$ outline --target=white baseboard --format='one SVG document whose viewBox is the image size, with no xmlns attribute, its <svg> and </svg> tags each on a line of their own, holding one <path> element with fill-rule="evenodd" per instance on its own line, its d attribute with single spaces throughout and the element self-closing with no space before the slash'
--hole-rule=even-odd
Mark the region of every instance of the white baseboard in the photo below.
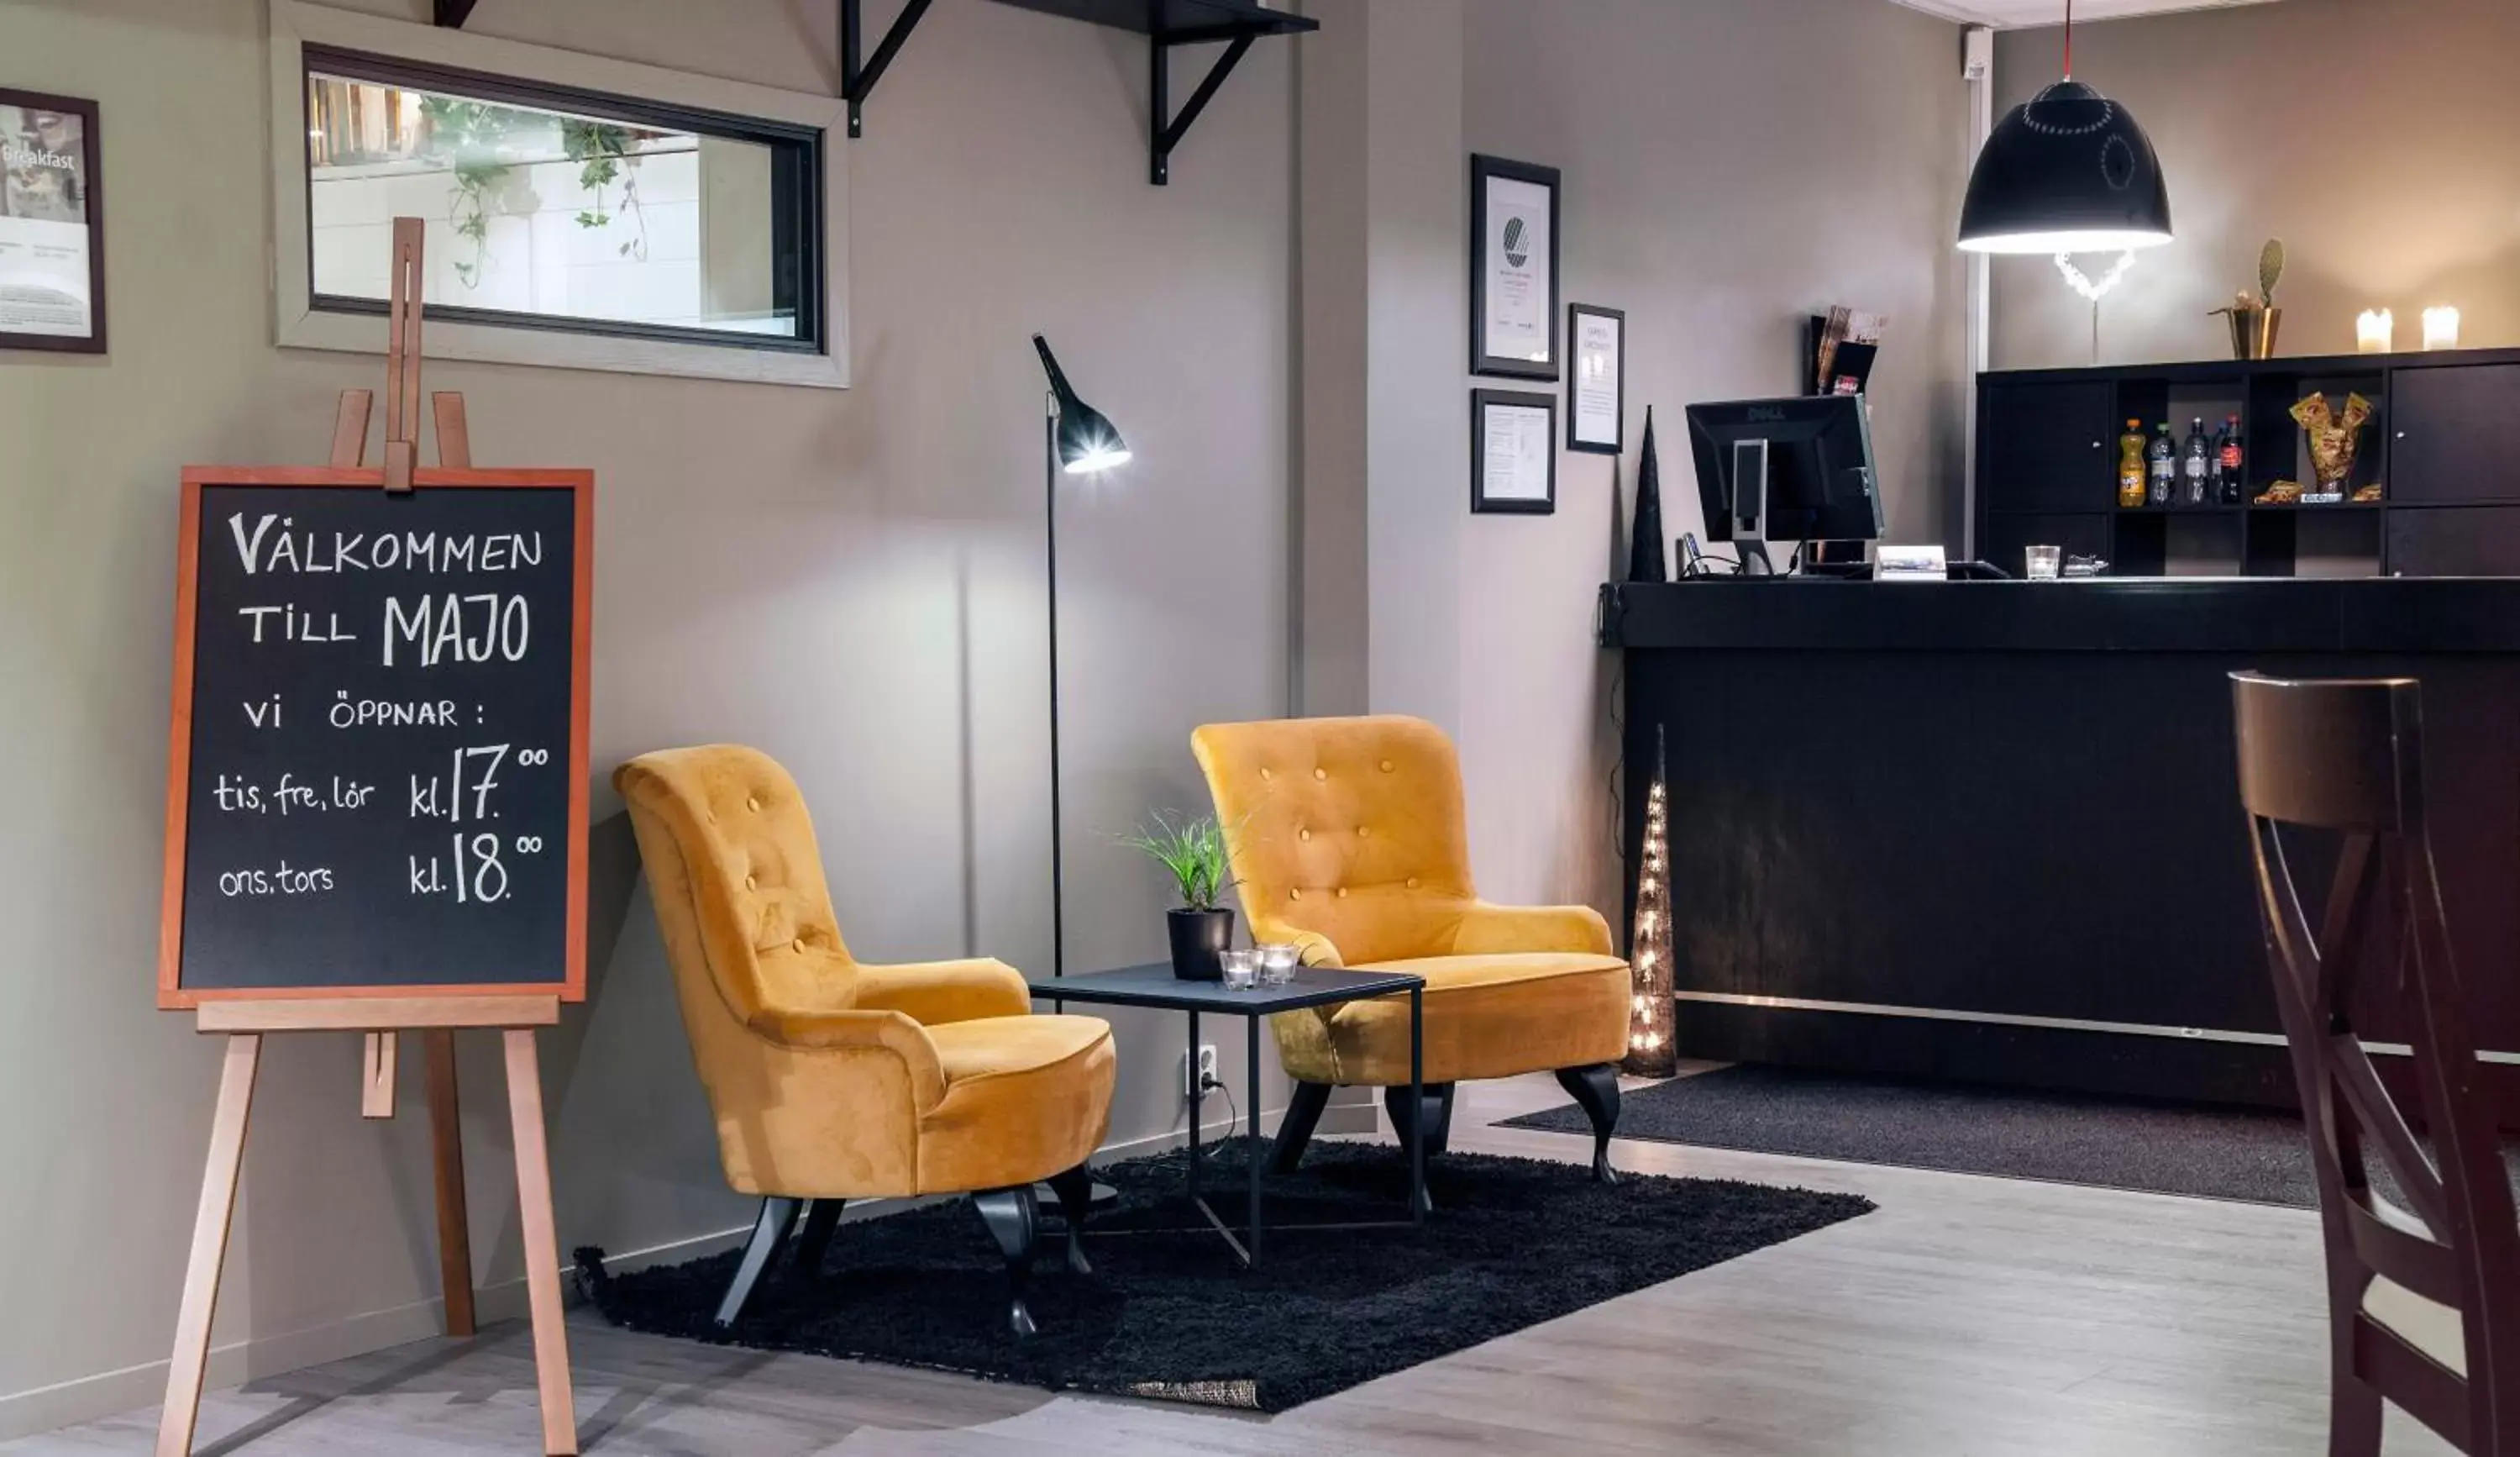
<svg viewBox="0 0 2520 1457">
<path fill-rule="evenodd" d="M 1334 1099 L 1324 1112 L 1316 1127 L 1317 1136 L 1369 1135 L 1380 1132 L 1382 1128 L 1380 1112 L 1374 1101 L 1344 1103 Z"/>
<path fill-rule="evenodd" d="M 1188 1129 L 1184 1127 L 1153 1135 L 1104 1145 L 1098 1153 L 1098 1160 L 1117 1160 L 1152 1154 L 1188 1146 Z M 1229 1128 L 1239 1127 L 1234 1118 L 1202 1118 L 1201 1133 L 1203 1140 L 1223 1136 Z M 1258 1126 L 1271 1128 L 1282 1115 L 1283 1109 L 1263 1110 Z"/>
<path fill-rule="evenodd" d="M 220 1389 L 352 1356 L 439 1336 L 443 1328 L 443 1299 L 433 1298 L 297 1330 L 254 1336 L 213 1346 L 208 1358 L 205 1389 Z M 162 1359 L 0 1395 L 0 1440 L 9 1440 L 157 1404 L 163 1399 L 169 1360 Z M 751 1231 L 744 1225 L 607 1255 L 608 1268 L 629 1270 L 691 1258 L 741 1243 Z M 476 1321 L 481 1324 L 525 1318 L 528 1308 L 522 1276 L 476 1290 Z M 1125 1159 L 1187 1145 L 1187 1128 L 1106 1145 L 1097 1157 Z M 850 1220 L 892 1212 L 908 1201 L 872 1200 L 849 1207 Z M 1372 1108 L 1363 1130 L 1331 1128 L 1335 1107 L 1324 1118 L 1322 1132 L 1372 1131 Z M 580 1298 L 564 1265 L 563 1295 L 572 1305 Z M 1229 1121 L 1202 1122 L 1202 1136 L 1222 1135 Z M 1263 1126 L 1270 1126 L 1283 1110 L 1272 1110 L 1263 1115 Z"/>
<path fill-rule="evenodd" d="M 441 1335 L 443 1299 L 430 1298 L 292 1331 L 266 1334 L 213 1345 L 207 1358 L 205 1389 L 216 1390 L 316 1365 Z M 170 1360 L 161 1359 L 0 1395 L 0 1440 L 37 1434 L 162 1402 Z M 482 1323 L 522 1317 L 527 1305 L 522 1278 L 479 1290 L 475 1298 L 477 1319 Z"/>
</svg>

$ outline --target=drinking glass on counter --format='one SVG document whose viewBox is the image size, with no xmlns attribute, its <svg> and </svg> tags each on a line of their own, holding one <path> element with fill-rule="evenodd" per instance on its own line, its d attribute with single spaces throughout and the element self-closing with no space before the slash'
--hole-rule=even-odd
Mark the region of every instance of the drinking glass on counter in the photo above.
<svg viewBox="0 0 2520 1457">
<path fill-rule="evenodd" d="M 2025 548 L 2028 579 L 2036 581 L 2056 580 L 2060 575 L 2062 548 L 2054 545 L 2032 545 Z"/>
<path fill-rule="evenodd" d="M 1300 963 L 1299 948 L 1292 943 L 1267 943 L 1256 948 L 1260 965 L 1260 977 L 1264 985 L 1281 986 L 1290 983 Z"/>
<path fill-rule="evenodd" d="M 1228 990 L 1248 990 L 1253 988 L 1258 979 L 1257 953 L 1250 949 L 1229 949 L 1220 954 L 1223 983 Z"/>
</svg>

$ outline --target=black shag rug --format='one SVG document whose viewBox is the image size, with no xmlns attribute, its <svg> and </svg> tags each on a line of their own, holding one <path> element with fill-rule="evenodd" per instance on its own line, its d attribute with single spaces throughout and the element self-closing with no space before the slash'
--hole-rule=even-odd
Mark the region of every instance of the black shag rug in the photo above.
<svg viewBox="0 0 2520 1457">
<path fill-rule="evenodd" d="M 2249 1108 L 2156 1102 L 2084 1094 L 1849 1076 L 1744 1064 L 1626 1093 L 1617 1134 L 1623 1138 L 2315 1208 L 2318 1193 L 2304 1123 L 2293 1114 Z M 1503 1125 L 1590 1134 L 1584 1113 L 1571 1105 L 1507 1120 Z M 2387 1193 L 2392 1183 L 2374 1161 L 2373 1182 Z"/>
<path fill-rule="evenodd" d="M 771 1270 L 731 1337 L 717 1332 L 710 1319 L 738 1259 L 737 1252 L 612 1275 L 595 1249 L 578 1252 L 580 1282 L 606 1319 L 633 1330 L 721 1343 L 946 1370 L 1058 1390 L 1155 1398 L 1276 1412 L 1868 1212 L 1873 1205 L 1860 1197 L 1734 1182 L 1628 1175 L 1616 1187 L 1596 1186 L 1580 1164 L 1458 1154 L 1436 1160 L 1427 1176 L 1436 1210 L 1422 1228 L 1303 1232 L 1277 1223 L 1403 1217 L 1408 1167 L 1389 1145 L 1314 1145 L 1300 1173 L 1269 1183 L 1269 1230 L 1261 1272 L 1243 1273 L 1214 1232 L 1181 1227 L 1197 1216 L 1181 1197 L 1186 1155 L 1178 1152 L 1100 1169 L 1121 1200 L 1088 1226 L 1092 1277 L 1068 1274 L 1048 1217 L 1029 1300 L 1041 1333 L 1019 1346 L 1006 1331 L 1006 1278 L 995 1247 L 967 1200 L 841 1226 L 823 1271 Z M 1230 1149 L 1208 1160 L 1207 1190 L 1221 1211 L 1239 1211 L 1242 1163 Z M 1093 1231 L 1174 1231 L 1097 1237 Z"/>
</svg>

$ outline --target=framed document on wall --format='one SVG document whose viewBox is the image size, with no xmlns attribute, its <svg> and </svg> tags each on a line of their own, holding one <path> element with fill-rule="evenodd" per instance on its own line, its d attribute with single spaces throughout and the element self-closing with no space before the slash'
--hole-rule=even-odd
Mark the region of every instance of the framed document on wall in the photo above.
<svg viewBox="0 0 2520 1457">
<path fill-rule="evenodd" d="M 1548 393 L 1476 389 L 1472 395 L 1472 460 L 1471 508 L 1474 514 L 1553 514 L 1556 479 L 1555 398 Z"/>
<path fill-rule="evenodd" d="M 1618 455 L 1624 450 L 1624 311 L 1578 303 L 1568 307 L 1567 346 L 1573 363 L 1568 376 L 1568 424 L 1566 447 L 1571 451 Z"/>
<path fill-rule="evenodd" d="M 1553 329 L 1559 306 L 1559 170 L 1473 154 L 1471 184 L 1471 373 L 1553 382 L 1560 378 Z"/>
<path fill-rule="evenodd" d="M 100 353 L 107 349 L 97 105 L 90 101 L 0 88 L 0 347 Z"/>
</svg>

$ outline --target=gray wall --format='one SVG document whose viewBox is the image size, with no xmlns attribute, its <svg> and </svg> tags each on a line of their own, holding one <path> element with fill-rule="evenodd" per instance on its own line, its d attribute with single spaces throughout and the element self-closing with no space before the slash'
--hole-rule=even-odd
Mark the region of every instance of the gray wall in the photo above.
<svg viewBox="0 0 2520 1457">
<path fill-rule="evenodd" d="M 1804 312 L 1839 300 L 1890 311 L 1895 331 L 1875 403 L 1895 533 L 1949 537 L 1957 509 L 1960 275 L 1947 241 L 1963 164 L 1958 29 L 1877 0 L 1320 0 L 1359 29 L 1295 82 L 1297 44 L 1257 47 L 1178 154 L 1169 190 L 1145 185 L 1143 42 L 989 4 L 936 6 L 869 107 L 867 138 L 850 146 L 856 390 L 840 393 L 481 366 L 431 365 L 430 385 L 467 390 L 480 458 L 598 472 L 597 764 L 667 744 L 746 739 L 787 760 L 814 804 L 851 944 L 878 960 L 988 951 L 1034 969 L 1048 962 L 1037 376 L 1024 337 L 1040 328 L 1139 454 L 1118 489 L 1069 498 L 1062 528 L 1072 965 L 1159 955 L 1161 888 L 1109 840 L 1148 806 L 1205 802 L 1183 741 L 1201 720 L 1371 706 L 1430 713 L 1462 737 L 1482 888 L 1504 900 L 1619 899 L 1608 833 L 1606 661 L 1589 641 L 1594 588 L 1614 566 L 1634 459 L 1566 458 L 1553 519 L 1467 518 L 1465 152 L 1480 149 L 1563 166 L 1568 296 L 1629 310 L 1631 439 L 1659 403 L 1671 532 L 1697 524 L 1678 409 L 1688 400 L 1792 390 Z M 159 1390 L 217 1052 L 151 1004 L 177 467 L 187 462 L 317 460 L 337 389 L 377 383 L 377 360 L 271 348 L 260 0 L 0 0 L 0 82 L 101 98 L 112 205 L 110 360 L 0 359 L 0 743 L 22 771 L 0 840 L 1 1291 L 27 1319 L 0 1322 L 0 1435 L 154 1399 Z M 424 1128 L 358 1121 L 352 1038 L 285 1039 L 268 1057 L 221 1318 L 218 1381 L 433 1330 Z M 617 802 L 598 790 L 593 995 L 546 1044 L 562 1239 L 626 1252 L 690 1247 L 735 1227 Z M 488 32 L 824 93 L 834 88 L 830 0 L 541 0 L 481 9 Z M 518 1261 L 496 1060 L 482 1038 L 466 1048 L 476 1246 L 496 1311 L 516 1308 Z M 1160 1137 L 1176 1125 L 1174 1025 L 1124 1023 L 1117 1139 Z"/>
<path fill-rule="evenodd" d="M 1892 539 L 1959 543 L 1965 269 L 1949 240 L 1965 177 L 1965 104 L 1958 26 L 1877 0 L 1600 0 L 1580 6 L 1467 0 L 1463 120 L 1466 149 L 1562 167 L 1565 298 L 1627 310 L 1628 456 L 1563 455 L 1554 517 L 1466 517 L 1460 578 L 1461 724 L 1479 888 L 1494 899 L 1589 901 L 1615 914 L 1621 899 L 1610 814 L 1609 657 L 1591 648 L 1597 583 L 1625 569 L 1623 501 L 1632 488 L 1646 407 L 1655 405 L 1667 536 L 1701 525 L 1682 411 L 1688 402 L 1797 393 L 1805 315 L 1836 302 L 1887 312 L 1893 323 L 1871 402 Z"/>
<path fill-rule="evenodd" d="M 2285 238 L 2292 262 L 2277 301 L 2284 307 L 2283 353 L 2353 352 L 2357 313 L 2382 305 L 2396 311 L 2400 348 L 2419 347 L 2421 308 L 2446 302 L 2463 309 L 2465 342 L 2488 347 L 2520 343 L 2520 100 L 2508 73 L 2520 47 L 2520 7 L 2507 0 L 2288 0 L 2275 4 L 2092 24 L 2076 29 L 2076 75 L 2128 106 L 2155 143 L 2170 180 L 2178 242 L 2148 253 L 2102 307 L 2101 357 L 2107 363 L 2228 357 L 2228 333 L 2206 313 L 2255 284 L 2257 251 L 2270 235 Z M 2091 311 L 2045 259 L 2000 259 L 1994 271 L 1994 366 L 2002 368 L 2091 364 Z M 2053 28 L 2003 34 L 1998 44 L 1999 106 L 2010 109 L 2057 77 L 2061 32 Z M 2080 261 L 2095 274 L 2105 258 Z"/>
<path fill-rule="evenodd" d="M 1186 736 L 1200 721 L 1284 712 L 1291 343 L 1291 46 L 1258 47 L 1179 153 L 1171 188 L 1146 185 L 1144 42 L 994 4 L 937 5 L 869 106 L 867 138 L 850 146 L 857 389 L 841 392 L 432 363 L 428 384 L 466 391 L 482 461 L 593 467 L 599 479 L 594 755 L 599 770 L 661 745 L 743 739 L 785 759 L 816 808 L 845 932 L 871 960 L 988 953 L 1048 967 L 1039 369 L 1026 336 L 1045 330 L 1079 387 L 1126 429 L 1139 461 L 1113 489 L 1069 498 L 1062 524 L 1071 966 L 1110 965 L 1161 954 L 1161 888 L 1110 839 L 1149 806 L 1204 804 Z M 152 1005 L 177 474 L 184 462 L 320 462 L 337 390 L 381 384 L 379 360 L 270 346 L 265 56 L 261 0 L 0 0 L 0 82 L 102 100 L 114 351 L 103 361 L 0 354 L 0 735 L 20 787 L 0 830 L 0 1434 L 157 1399 L 216 1079 L 217 1048 Z M 428 1331 L 433 1283 L 423 1119 L 369 1126 L 356 1117 L 356 1038 L 298 1037 L 267 1054 L 218 1333 L 265 1371 Z M 594 994 L 545 1051 L 562 1242 L 636 1251 L 728 1231 L 745 1216 L 724 1186 L 616 799 L 599 788 Z M 829 1 L 539 0 L 480 8 L 486 32 L 831 94 L 836 25 Z M 487 1038 L 466 1049 L 475 1247 L 493 1285 L 518 1273 L 498 1064 Z M 1178 1109 L 1175 1023 L 1126 1025 L 1116 1139 L 1162 1133 Z"/>
</svg>

